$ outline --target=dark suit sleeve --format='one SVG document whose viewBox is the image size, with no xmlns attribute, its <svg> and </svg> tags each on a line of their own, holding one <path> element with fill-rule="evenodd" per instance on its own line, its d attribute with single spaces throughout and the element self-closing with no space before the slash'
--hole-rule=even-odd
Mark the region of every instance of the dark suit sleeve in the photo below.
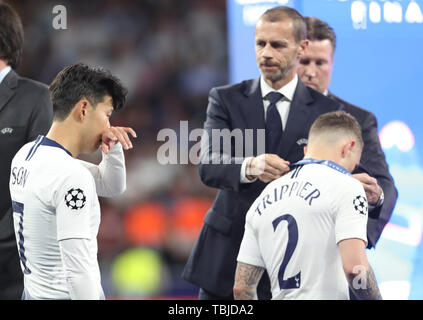
<svg viewBox="0 0 423 320">
<path fill-rule="evenodd" d="M 383 229 L 390 219 L 396 203 L 398 194 L 392 177 L 389 172 L 388 164 L 386 162 L 385 156 L 381 148 L 377 128 L 377 122 L 376 118 L 373 114 L 369 113 L 362 125 L 364 145 L 361 162 L 368 174 L 377 179 L 378 183 L 384 191 L 384 201 L 382 206 L 376 208 L 369 212 L 369 217 L 367 229 L 368 243 L 368 248 L 374 247 L 379 239 Z"/>
<path fill-rule="evenodd" d="M 47 134 L 51 126 L 53 118 L 53 109 L 51 100 L 49 92 L 47 87 L 41 87 L 40 92 L 36 101 L 34 105 L 28 125 L 27 138 L 27 142 L 32 141 L 36 139 L 39 134 L 43 135 Z"/>
<path fill-rule="evenodd" d="M 219 95 L 218 89 L 214 88 L 210 91 L 209 97 L 209 101 L 207 109 L 207 116 L 201 141 L 200 162 L 198 169 L 202 182 L 208 186 L 228 190 L 239 191 L 240 179 L 240 174 L 243 158 L 233 156 L 234 145 L 231 141 L 229 148 L 224 147 L 223 139 L 216 138 L 219 133 L 228 133 L 232 130 L 229 112 Z"/>
</svg>

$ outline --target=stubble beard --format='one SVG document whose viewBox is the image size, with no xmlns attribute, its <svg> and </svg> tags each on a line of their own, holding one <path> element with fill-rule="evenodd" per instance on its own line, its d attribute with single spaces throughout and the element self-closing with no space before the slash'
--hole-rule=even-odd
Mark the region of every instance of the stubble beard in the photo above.
<svg viewBox="0 0 423 320">
<path fill-rule="evenodd" d="M 275 73 L 267 75 L 262 71 L 261 73 L 265 79 L 273 83 L 275 83 L 286 78 L 293 70 L 295 66 L 295 62 L 291 63 L 284 68 L 278 68 L 278 69 Z"/>
</svg>

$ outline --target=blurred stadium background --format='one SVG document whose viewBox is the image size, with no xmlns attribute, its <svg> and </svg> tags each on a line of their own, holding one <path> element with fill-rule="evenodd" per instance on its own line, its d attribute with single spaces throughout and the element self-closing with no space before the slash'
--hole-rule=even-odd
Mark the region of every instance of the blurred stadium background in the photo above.
<svg viewBox="0 0 423 320">
<path fill-rule="evenodd" d="M 203 218 L 215 195 L 215 190 L 206 187 L 200 182 L 195 165 L 160 165 L 157 160 L 157 149 L 163 142 L 157 142 L 157 134 L 161 128 L 173 128 L 179 133 L 180 120 L 189 120 L 189 128 L 202 128 L 204 119 L 208 93 L 211 87 L 228 83 L 226 25 L 226 0 L 190 0 L 186 1 L 150 0 L 137 1 L 131 0 L 75 0 L 69 1 L 9 0 L 21 16 L 25 32 L 25 45 L 23 59 L 18 71 L 22 75 L 49 84 L 64 66 L 79 62 L 106 67 L 120 78 L 130 91 L 125 109 L 112 115 L 111 124 L 133 127 L 139 137 L 134 141 L 134 148 L 126 153 L 127 169 L 127 190 L 123 196 L 115 199 L 101 199 L 102 220 L 98 238 L 99 246 L 99 260 L 105 293 L 108 298 L 194 297 L 197 293 L 197 288 L 179 278 L 182 269 L 201 227 Z M 65 6 L 67 13 L 67 30 L 57 30 L 52 27 L 53 7 L 59 4 Z M 100 155 L 85 158 L 94 161 L 99 161 Z"/>
<path fill-rule="evenodd" d="M 203 128 L 208 92 L 212 87 L 258 76 L 254 58 L 253 25 L 255 18 L 268 7 L 282 4 L 296 7 L 303 15 L 315 15 L 333 26 L 338 37 L 332 91 L 349 101 L 374 112 L 378 118 L 381 141 L 400 195 L 392 220 L 385 230 L 376 250 L 368 252 L 385 298 L 398 299 L 423 299 L 423 250 L 421 241 L 423 212 L 423 164 L 421 159 L 423 131 L 420 126 L 422 107 L 418 94 L 423 68 L 420 57 L 423 47 L 423 31 L 422 0 L 376 1 L 333 0 L 104 0 L 6 0 L 20 13 L 25 29 L 25 46 L 23 60 L 18 72 L 22 75 L 49 84 L 64 66 L 79 62 L 106 67 L 118 76 L 130 91 L 126 108 L 112 116 L 112 124 L 133 127 L 140 137 L 134 140 L 134 148 L 126 153 L 128 182 L 125 194 L 115 199 L 101 199 L 102 217 L 99 236 L 99 260 L 105 294 L 110 299 L 158 299 L 169 298 L 188 299 L 196 297 L 198 288 L 180 279 L 181 271 L 201 228 L 203 217 L 213 201 L 216 191 L 202 185 L 194 165 L 160 165 L 157 160 L 157 150 L 163 142 L 157 141 L 157 134 L 163 127 L 179 131 L 180 121 L 189 121 L 189 129 Z M 57 30 L 52 27 L 53 9 L 57 5 L 64 5 L 67 11 L 67 30 Z M 101 156 L 97 154 L 86 160 L 99 161 Z"/>
</svg>

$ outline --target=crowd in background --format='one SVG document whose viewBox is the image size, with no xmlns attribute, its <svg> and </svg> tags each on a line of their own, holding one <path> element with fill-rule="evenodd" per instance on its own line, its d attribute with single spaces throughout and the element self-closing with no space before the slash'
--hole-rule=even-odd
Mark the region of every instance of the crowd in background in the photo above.
<svg viewBox="0 0 423 320">
<path fill-rule="evenodd" d="M 139 137 L 133 141 L 134 148 L 126 153 L 127 179 L 127 191 L 117 199 L 100 199 L 102 211 L 102 220 L 99 233 L 99 260 L 105 293 L 108 298 L 127 298 L 194 297 L 198 288 L 180 279 L 182 269 L 200 230 L 204 216 L 211 205 L 216 191 L 203 185 L 193 164 L 177 164 L 161 165 L 157 158 L 157 151 L 164 142 L 157 140 L 158 132 L 165 127 L 179 133 L 180 121 L 188 121 L 189 129 L 202 128 L 206 115 L 208 91 L 215 86 L 226 84 L 228 80 L 227 65 L 226 0 L 185 0 L 181 1 L 163 0 L 112 0 L 66 1 L 59 4 L 66 7 L 67 29 L 55 29 L 52 24 L 56 1 L 39 1 L 21 0 L 8 2 L 19 12 L 23 22 L 25 33 L 25 46 L 23 59 L 18 71 L 21 75 L 49 84 L 63 67 L 78 62 L 105 67 L 120 78 L 129 91 L 125 108 L 112 116 L 112 125 L 133 127 Z M 100 161 L 101 155 L 97 154 L 85 160 Z"/>
</svg>

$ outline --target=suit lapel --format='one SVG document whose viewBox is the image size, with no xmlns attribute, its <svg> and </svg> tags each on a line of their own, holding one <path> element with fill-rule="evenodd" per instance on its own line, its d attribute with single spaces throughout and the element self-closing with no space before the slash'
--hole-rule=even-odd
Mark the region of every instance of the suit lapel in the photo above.
<svg viewBox="0 0 423 320">
<path fill-rule="evenodd" d="M 329 91 L 327 95 L 327 97 L 339 103 L 340 105 L 340 106 L 339 110 L 346 111 L 346 108 L 342 100 L 338 97 L 333 94 Z"/>
<path fill-rule="evenodd" d="M 0 85 L 0 111 L 2 110 L 7 103 L 14 95 L 16 91 L 15 89 L 17 86 L 18 81 L 18 77 L 16 73 L 12 70 L 11 70 L 3 80 L 1 84 Z"/>
<path fill-rule="evenodd" d="M 265 129 L 264 113 L 264 109 L 260 85 L 260 78 L 255 78 L 257 79 L 246 81 L 245 84 L 246 84 L 243 90 L 243 94 L 242 98 L 240 102 L 240 108 L 246 124 L 246 129 L 253 129 L 253 149 L 252 151 L 254 155 L 264 152 L 266 146 L 257 144 L 260 143 L 258 136 L 258 129 Z"/>
<path fill-rule="evenodd" d="M 264 108 L 261 93 L 260 83 L 259 78 L 247 82 L 244 92 L 244 98 L 241 102 L 241 106 L 245 120 L 247 124 L 247 128 L 256 129 L 265 129 L 264 112 Z"/>
<path fill-rule="evenodd" d="M 279 148 L 280 154 L 286 157 L 292 146 L 296 141 L 303 131 L 306 124 L 311 114 L 311 108 L 310 104 L 314 101 L 309 92 L 306 86 L 299 79 L 297 86 L 293 99 L 291 103 L 290 110 L 288 116 L 286 127 L 284 131 L 283 138 Z"/>
</svg>

